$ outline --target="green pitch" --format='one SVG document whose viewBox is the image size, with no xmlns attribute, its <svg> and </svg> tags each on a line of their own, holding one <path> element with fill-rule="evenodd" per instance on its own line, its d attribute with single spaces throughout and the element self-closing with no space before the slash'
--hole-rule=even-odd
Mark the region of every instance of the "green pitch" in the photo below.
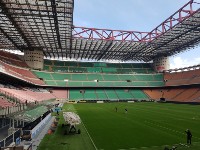
<svg viewBox="0 0 200 150">
<path fill-rule="evenodd" d="M 200 106 L 177 104 L 144 103 L 108 103 L 104 104 L 64 104 L 64 111 L 76 111 L 82 119 L 82 124 L 78 127 L 82 131 L 80 135 L 63 135 L 63 130 L 60 125 L 57 130 L 53 135 L 47 135 L 40 145 L 39 149 L 46 150 L 51 150 L 53 147 L 53 143 L 55 143 L 55 148 L 59 150 L 65 149 L 76 150 L 103 149 L 106 150 L 130 149 L 163 150 L 166 144 L 170 148 L 174 145 L 178 146 L 178 148 L 183 150 L 187 149 L 196 150 L 200 149 Z M 184 131 L 189 128 L 193 135 L 192 142 L 192 146 L 187 147 L 179 143 L 186 144 L 186 136 Z M 61 119 L 59 124 L 63 124 L 63 119 Z M 125 109 L 127 109 L 128 113 L 125 113 Z M 68 144 L 63 145 L 64 141 Z M 117 111 L 116 113 L 115 107 L 117 107 Z"/>
</svg>

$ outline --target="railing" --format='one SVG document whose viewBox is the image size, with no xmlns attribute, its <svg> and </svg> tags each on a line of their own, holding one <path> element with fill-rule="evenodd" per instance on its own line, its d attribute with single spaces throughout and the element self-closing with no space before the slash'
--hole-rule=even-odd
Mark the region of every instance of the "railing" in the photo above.
<svg viewBox="0 0 200 150">
<path fill-rule="evenodd" d="M 11 143 L 16 142 L 16 139 L 20 137 L 21 132 L 19 129 L 13 133 L 5 138 L 1 141 L 0 142 L 0 148 L 2 148 L 10 145 Z"/>
<path fill-rule="evenodd" d="M 21 105 L 10 107 L 6 107 L 5 109 L 1 109 L 0 112 L 0 116 L 6 116 L 6 115 L 21 111 L 27 109 L 27 106 L 24 104 L 19 104 Z"/>
</svg>

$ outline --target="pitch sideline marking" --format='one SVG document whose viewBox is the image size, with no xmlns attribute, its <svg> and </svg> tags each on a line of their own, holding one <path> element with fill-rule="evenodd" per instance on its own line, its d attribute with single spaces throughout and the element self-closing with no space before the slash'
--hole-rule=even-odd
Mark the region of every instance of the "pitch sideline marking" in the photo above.
<svg viewBox="0 0 200 150">
<path fill-rule="evenodd" d="M 173 132 L 174 132 L 185 135 L 186 134 L 177 130 L 171 129 L 164 126 L 160 125 L 156 123 L 154 123 L 151 121 L 144 121 L 147 123 L 154 125 L 158 127 L 163 128 L 167 130 L 169 130 Z M 199 139 L 200 139 L 199 137 L 193 136 L 194 138 Z"/>
<path fill-rule="evenodd" d="M 88 131 L 87 130 L 87 129 L 84 124 L 82 120 L 81 121 L 82 123 L 84 128 L 90 139 L 95 149 L 96 150 L 98 150 L 95 144 Z M 78 114 L 75 108 L 74 109 L 74 105 L 73 107 L 75 112 Z"/>
</svg>

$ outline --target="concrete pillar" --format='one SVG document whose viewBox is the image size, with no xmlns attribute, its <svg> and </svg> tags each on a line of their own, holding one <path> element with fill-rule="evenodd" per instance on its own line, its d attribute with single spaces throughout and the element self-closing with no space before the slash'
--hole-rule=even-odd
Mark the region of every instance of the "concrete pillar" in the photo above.
<svg viewBox="0 0 200 150">
<path fill-rule="evenodd" d="M 163 72 L 165 70 L 169 70 L 170 69 L 169 66 L 170 68 L 169 58 L 167 57 L 160 57 L 155 59 L 154 58 L 153 64 L 154 70 L 157 72 Z"/>
<path fill-rule="evenodd" d="M 35 50 L 33 51 L 25 51 L 24 54 L 24 59 L 28 66 L 33 69 L 37 69 L 39 70 L 41 69 L 42 71 L 44 62 L 44 56 L 43 51 L 39 50 Z"/>
<path fill-rule="evenodd" d="M 13 130 L 15 127 L 15 120 L 13 118 Z"/>
</svg>

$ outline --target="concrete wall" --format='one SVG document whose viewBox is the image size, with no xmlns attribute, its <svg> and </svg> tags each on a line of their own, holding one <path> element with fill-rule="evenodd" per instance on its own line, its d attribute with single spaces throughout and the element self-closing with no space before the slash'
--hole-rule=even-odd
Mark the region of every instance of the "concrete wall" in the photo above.
<svg viewBox="0 0 200 150">
<path fill-rule="evenodd" d="M 157 72 L 162 72 L 164 70 L 169 70 L 170 68 L 169 69 L 170 65 L 169 58 L 167 57 L 160 57 L 155 59 L 154 58 L 153 64 L 154 70 Z"/>
<path fill-rule="evenodd" d="M 38 50 L 33 50 L 35 51 L 25 51 L 24 55 L 24 59 L 28 66 L 33 69 L 43 69 L 44 59 L 44 55 L 42 51 Z"/>
</svg>

